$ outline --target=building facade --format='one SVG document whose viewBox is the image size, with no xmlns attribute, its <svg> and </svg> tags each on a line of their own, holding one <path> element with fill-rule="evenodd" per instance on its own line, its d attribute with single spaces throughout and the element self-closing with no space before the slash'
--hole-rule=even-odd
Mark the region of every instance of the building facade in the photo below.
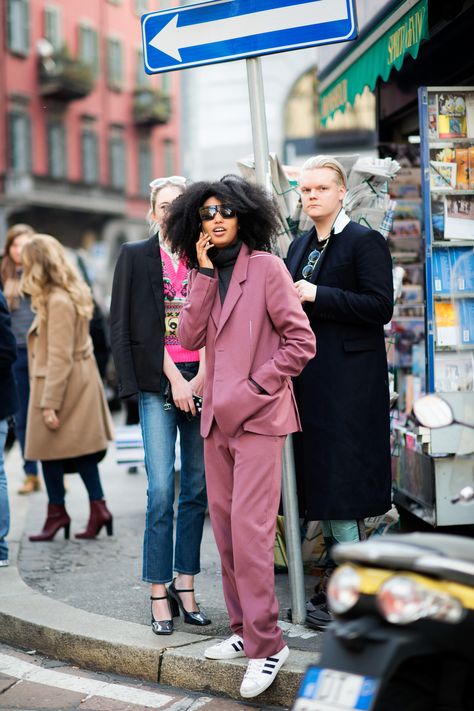
<svg viewBox="0 0 474 711">
<path fill-rule="evenodd" d="M 146 236 L 149 184 L 152 177 L 180 172 L 180 118 L 179 73 L 149 77 L 144 73 L 141 43 L 140 15 L 177 4 L 174 0 L 81 0 L 80 4 L 68 0 L 4 0 L 1 4 L 0 77 L 0 248 L 9 225 L 25 221 L 37 229 L 57 236 L 64 244 L 73 247 L 102 245 L 112 261 L 120 242 Z"/>
</svg>

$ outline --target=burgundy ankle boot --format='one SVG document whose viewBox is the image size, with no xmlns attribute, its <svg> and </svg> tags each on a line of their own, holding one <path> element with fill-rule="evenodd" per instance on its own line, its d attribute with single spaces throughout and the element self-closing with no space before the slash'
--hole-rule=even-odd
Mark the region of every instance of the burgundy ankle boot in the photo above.
<svg viewBox="0 0 474 711">
<path fill-rule="evenodd" d="M 70 525 L 71 520 L 66 510 L 64 505 L 52 504 L 48 504 L 47 517 L 42 530 L 40 534 L 29 536 L 29 541 L 51 541 L 60 528 L 64 528 L 64 535 L 65 539 L 69 539 Z"/>
<path fill-rule="evenodd" d="M 113 532 L 113 517 L 111 513 L 107 508 L 105 500 L 100 500 L 90 501 L 90 515 L 86 530 L 75 535 L 76 538 L 81 539 L 88 539 L 95 538 L 105 524 L 107 533 L 110 537 Z"/>
</svg>

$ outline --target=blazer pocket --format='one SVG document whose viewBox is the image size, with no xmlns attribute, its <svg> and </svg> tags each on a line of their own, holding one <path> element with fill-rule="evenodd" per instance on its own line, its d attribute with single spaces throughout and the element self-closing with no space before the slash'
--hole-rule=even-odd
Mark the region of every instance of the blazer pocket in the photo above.
<svg viewBox="0 0 474 711">
<path fill-rule="evenodd" d="M 344 345 L 344 350 L 347 352 L 375 350 L 379 347 L 380 343 L 378 339 L 371 337 L 363 337 L 365 338 L 349 339 L 345 339 L 343 343 Z"/>
</svg>

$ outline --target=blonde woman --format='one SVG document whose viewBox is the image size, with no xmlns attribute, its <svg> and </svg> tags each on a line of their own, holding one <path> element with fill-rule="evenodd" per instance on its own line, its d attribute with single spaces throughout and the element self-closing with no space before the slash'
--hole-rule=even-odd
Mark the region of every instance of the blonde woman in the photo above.
<svg viewBox="0 0 474 711">
<path fill-rule="evenodd" d="M 17 387 L 18 395 L 18 408 L 15 414 L 15 432 L 24 456 L 26 425 L 29 396 L 29 382 L 27 344 L 27 334 L 34 318 L 30 297 L 21 293 L 20 282 L 22 271 L 21 251 L 23 246 L 34 234 L 34 230 L 30 225 L 18 223 L 10 227 L 7 231 L 4 254 L 0 268 L 0 274 L 2 286 L 11 316 L 12 330 L 16 341 L 17 351 L 17 359 L 13 365 L 13 372 Z M 18 491 L 19 494 L 30 494 L 40 489 L 37 461 L 24 460 L 23 465 L 25 476 L 23 484 Z"/>
<path fill-rule="evenodd" d="M 170 206 L 182 200 L 187 180 L 179 175 L 155 179 L 151 184 L 149 221 L 151 236 L 148 240 L 124 244 L 115 269 L 110 312 L 112 350 L 119 380 L 119 394 L 124 399 L 138 393 L 140 422 L 143 437 L 148 485 L 143 554 L 142 579 L 151 584 L 151 628 L 156 635 L 171 635 L 174 628 L 173 618 L 182 613 L 186 623 L 199 626 L 210 625 L 210 620 L 199 607 L 194 596 L 194 578 L 200 571 L 200 551 L 207 500 L 206 495 L 202 439 L 199 432 L 200 424 L 193 397 L 201 394 L 204 377 L 204 360 L 199 350 L 185 350 L 176 335 L 178 320 L 186 298 L 188 279 L 188 266 L 172 253 L 163 229 L 163 223 Z M 175 526 L 174 519 L 175 485 L 175 446 L 179 430 L 181 451 L 180 488 Z"/>
<path fill-rule="evenodd" d="M 64 506 L 65 495 L 63 476 L 65 471 L 78 471 L 86 487 L 90 502 L 90 517 L 85 531 L 76 534 L 76 538 L 94 538 L 105 525 L 108 534 L 112 535 L 112 516 L 105 503 L 97 463 L 113 436 L 111 420 L 93 352 L 92 342 L 89 333 L 89 324 L 93 311 L 93 303 L 90 290 L 69 261 L 61 244 L 50 235 L 37 235 L 24 245 L 22 252 L 23 267 L 22 290 L 30 295 L 36 316 L 28 335 L 28 350 L 31 381 L 31 393 L 28 411 L 26 442 L 26 457 L 41 460 L 49 502 L 46 521 L 40 534 L 30 537 L 30 541 L 44 541 L 53 539 L 58 530 L 64 528 L 65 538 L 69 538 L 70 518 Z"/>
</svg>

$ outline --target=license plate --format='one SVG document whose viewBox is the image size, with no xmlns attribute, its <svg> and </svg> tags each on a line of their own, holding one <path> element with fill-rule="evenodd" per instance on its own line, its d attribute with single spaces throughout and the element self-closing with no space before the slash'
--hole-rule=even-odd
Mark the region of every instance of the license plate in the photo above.
<svg viewBox="0 0 474 711">
<path fill-rule="evenodd" d="M 293 711 L 370 711 L 379 684 L 378 680 L 372 677 L 357 675 L 330 669 L 324 669 L 312 666 L 308 668 L 302 682 Z"/>
</svg>

